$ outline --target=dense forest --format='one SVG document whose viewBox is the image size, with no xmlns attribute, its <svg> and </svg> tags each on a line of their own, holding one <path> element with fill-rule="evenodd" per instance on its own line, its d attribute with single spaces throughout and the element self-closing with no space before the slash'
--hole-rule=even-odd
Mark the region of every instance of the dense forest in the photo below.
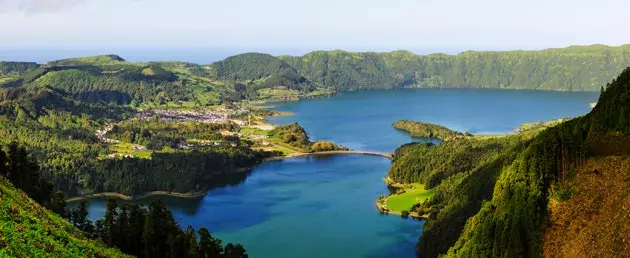
<svg viewBox="0 0 630 258">
<path fill-rule="evenodd" d="M 630 64 L 630 45 L 615 47 L 595 45 L 536 51 L 467 52 L 456 55 L 417 55 L 404 51 L 385 53 L 352 53 L 340 51 L 316 51 L 301 57 L 277 57 L 253 53 L 234 56 L 210 65 L 199 65 L 180 62 L 131 63 L 115 55 L 68 59 L 44 63 L 0 62 L 0 145 L 8 146 L 0 157 L 2 195 L 23 201 L 22 194 L 11 185 L 19 188 L 41 205 L 67 217 L 91 236 L 134 255 L 147 256 L 162 252 L 184 257 L 218 257 L 241 253 L 241 247 L 218 245 L 207 232 L 179 229 L 158 202 L 147 209 L 111 204 L 110 216 L 98 225 L 84 222 L 84 211 L 64 211 L 64 197 L 101 192 L 117 192 L 136 196 L 151 191 L 194 192 L 207 190 L 214 186 L 239 183 L 246 175 L 246 170 L 272 154 L 250 149 L 248 143 L 229 131 L 238 131 L 238 126 L 231 124 L 170 123 L 156 118 L 152 120 L 133 119 L 137 111 L 154 108 L 187 109 L 222 108 L 241 101 L 308 98 L 355 90 L 412 87 L 438 87 L 596 91 L 603 92 L 591 114 L 541 128 L 524 128 L 521 134 L 491 138 L 450 137 L 439 128 L 406 128 L 411 132 L 418 129 L 420 135 L 450 139 L 438 145 L 410 143 L 398 149 L 388 176 L 399 183 L 421 183 L 434 190 L 433 198 L 415 205 L 415 211 L 429 216 L 417 249 L 421 257 L 454 256 L 537 256 L 543 252 L 542 230 L 550 216 L 547 209 L 549 202 L 568 202 L 573 195 L 571 186 L 577 171 L 596 158 L 624 157 L 630 154 L 630 70 L 626 70 L 607 87 L 601 87 Z M 276 128 L 268 133 L 271 142 L 303 153 L 345 149 L 328 141 L 311 142 L 303 128 L 295 124 Z M 70 243 L 87 245 L 88 254 L 96 256 L 118 256 L 123 255 L 76 236 L 76 231 L 40 207 L 26 213 L 23 223 L 34 221 L 37 213 L 72 233 Z M 134 231 L 143 244 L 129 240 L 113 240 L 112 228 L 130 228 L 130 217 L 145 218 L 142 231 Z M 12 226 L 14 203 L 2 197 L 2 219 Z M 29 255 L 15 239 L 0 238 L 0 244 L 13 243 L 16 247 L 8 254 Z M 113 142 L 106 142 L 94 132 L 116 123 L 106 135 Z M 43 238 L 52 231 L 43 226 L 34 230 Z M 49 243 L 52 249 L 58 248 L 58 238 Z M 155 242 L 156 230 L 165 233 Z M 67 233 L 53 232 L 63 238 Z M 148 218 L 160 221 L 158 226 Z"/>
<path fill-rule="evenodd" d="M 114 199 L 108 200 L 104 218 L 93 223 L 87 219 L 88 213 L 86 204 L 82 203 L 74 210 L 67 210 L 63 193 L 53 193 L 51 184 L 42 179 L 38 164 L 30 157 L 25 148 L 15 143 L 11 143 L 5 152 L 0 146 L 0 222 L 0 256 L 35 257 L 53 255 L 63 257 L 82 257 L 86 256 L 119 257 L 125 256 L 117 250 L 104 248 L 114 247 L 125 253 L 140 257 L 217 257 L 244 258 L 248 256 L 242 245 L 229 243 L 224 247 L 220 239 L 213 237 L 206 228 L 195 231 L 190 225 L 185 231 L 180 228 L 163 202 L 155 201 L 146 209 L 140 205 L 129 204 L 119 207 Z M 72 225 L 60 219 L 65 217 Z M 47 210 L 39 205 L 47 206 Z"/>
<path fill-rule="evenodd" d="M 114 55 L 67 59 L 40 64 L 19 62 L 0 62 L 0 87 L 50 87 L 67 92 L 77 99 L 92 102 L 107 102 L 141 107 L 167 105 L 198 108 L 243 100 L 280 100 L 308 98 L 331 95 L 338 92 L 367 89 L 389 89 L 407 87 L 526 89 L 572 91 L 596 91 L 630 64 L 630 45 L 615 47 L 593 45 L 533 51 L 478 52 L 470 51 L 455 55 L 435 54 L 419 56 L 405 50 L 386 53 L 355 53 L 340 51 L 315 51 L 300 57 L 288 56 L 275 57 L 267 54 L 250 53 L 233 56 L 208 65 L 200 65 L 181 62 L 166 62 L 132 63 Z"/>
<path fill-rule="evenodd" d="M 39 162 L 45 178 L 53 183 L 54 189 L 60 190 L 69 196 L 74 196 L 99 192 L 118 192 L 130 195 L 136 195 L 151 191 L 199 192 L 217 186 L 237 183 L 244 176 L 237 170 L 250 167 L 262 161 L 269 153 L 254 151 L 244 146 L 223 145 L 219 146 L 201 146 L 191 149 L 175 149 L 169 148 L 185 142 L 184 138 L 202 137 L 240 142 L 239 137 L 225 136 L 219 132 L 224 129 L 236 129 L 236 124 L 198 124 L 192 122 L 177 124 L 156 121 L 129 120 L 115 127 L 112 137 L 133 143 L 145 144 L 153 149 L 144 152 L 148 157 L 126 155 L 126 157 L 107 158 L 118 151 L 111 146 L 101 141 L 94 132 L 102 128 L 109 121 L 120 121 L 132 117 L 134 112 L 132 108 L 104 103 L 95 103 L 76 100 L 69 94 L 50 88 L 25 89 L 21 88 L 0 89 L 0 144 L 8 144 L 15 141 L 25 146 Z M 228 171 L 235 175 L 227 175 Z"/>
<path fill-rule="evenodd" d="M 343 150 L 348 150 L 348 148 L 344 147 L 328 141 L 323 141 L 311 142 L 305 130 L 298 123 L 290 124 L 289 125 L 279 126 L 269 132 L 270 140 L 282 145 L 301 152 L 319 152 Z"/>
<path fill-rule="evenodd" d="M 611 80 L 630 64 L 630 45 L 611 47 L 600 45 L 578 46 L 559 49 L 549 49 L 537 51 L 521 51 L 487 52 L 469 51 L 456 55 L 435 54 L 427 55 L 418 55 L 405 51 L 398 51 L 387 53 L 353 53 L 341 51 L 315 51 L 300 57 L 283 56 L 279 58 L 291 65 L 303 76 L 317 84 L 334 86 L 340 91 L 368 89 L 388 89 L 402 87 L 435 87 L 521 89 L 576 91 L 596 91 Z"/>
<path fill-rule="evenodd" d="M 392 126 L 396 129 L 404 131 L 409 133 L 413 137 L 434 138 L 442 140 L 449 140 L 465 136 L 463 133 L 451 130 L 443 126 L 438 125 L 429 123 L 415 121 L 405 120 L 401 120 L 394 122 Z"/>
<path fill-rule="evenodd" d="M 423 182 L 436 193 L 432 198 L 415 206 L 416 211 L 430 215 L 418 244 L 418 252 L 421 257 L 436 257 L 441 254 L 460 257 L 514 256 L 523 257 L 539 257 L 543 252 L 543 246 L 550 246 L 543 242 L 543 230 L 550 217 L 547 206 L 550 201 L 562 203 L 571 201 L 572 189 L 577 172 L 586 163 L 599 157 L 626 156 L 630 154 L 629 126 L 630 112 L 630 67 L 605 88 L 597 105 L 591 113 L 543 130 L 528 130 L 524 133 L 499 138 L 479 139 L 461 139 L 445 142 L 436 146 L 421 144 L 408 144 L 398 149 L 389 176 L 398 182 Z M 626 245 L 619 244 L 605 250 L 615 253 L 622 253 Z M 623 228 L 624 221 L 595 221 L 603 226 L 620 222 Z M 611 237 L 622 244 L 623 231 Z M 600 247 L 586 252 L 603 251 Z M 621 182 L 609 182 L 616 185 Z"/>
</svg>

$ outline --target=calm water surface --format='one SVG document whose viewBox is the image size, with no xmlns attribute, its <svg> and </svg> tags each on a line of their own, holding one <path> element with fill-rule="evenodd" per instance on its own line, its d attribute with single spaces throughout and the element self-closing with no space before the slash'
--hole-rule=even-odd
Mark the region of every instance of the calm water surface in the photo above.
<svg viewBox="0 0 630 258">
<path fill-rule="evenodd" d="M 386 175 L 390 161 L 382 157 L 351 155 L 320 157 L 296 158 L 266 162 L 244 175 L 232 186 L 212 190 L 203 198 L 193 199 L 164 198 L 176 218 L 182 226 L 205 227 L 225 241 L 243 243 L 251 257 L 414 257 L 415 242 L 421 233 L 422 221 L 404 220 L 397 216 L 379 215 L 374 206 L 375 197 L 388 192 L 381 180 Z M 353 149 L 392 152 L 401 144 L 416 140 L 390 127 L 393 122 L 400 119 L 418 120 L 441 124 L 453 129 L 475 133 L 509 133 L 521 123 L 582 115 L 590 110 L 589 103 L 597 101 L 598 93 L 536 92 L 532 91 L 405 89 L 401 90 L 357 92 L 343 94 L 330 98 L 277 104 L 276 109 L 292 112 L 296 115 L 270 118 L 270 122 L 280 124 L 299 122 L 314 140 L 331 140 Z M 104 200 L 90 200 L 90 215 L 94 220 L 104 215 Z"/>
</svg>

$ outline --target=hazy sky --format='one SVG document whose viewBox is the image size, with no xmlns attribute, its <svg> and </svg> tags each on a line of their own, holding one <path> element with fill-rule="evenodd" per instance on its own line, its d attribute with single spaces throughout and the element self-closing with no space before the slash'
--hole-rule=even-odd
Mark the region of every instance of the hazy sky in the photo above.
<svg viewBox="0 0 630 258">
<path fill-rule="evenodd" d="M 412 49 L 450 50 L 455 49 L 528 49 L 599 43 L 614 45 L 630 43 L 630 1 L 626 0 L 417 0 L 308 0 L 72 0 L 0 0 L 0 48 L 28 48 L 43 47 L 86 48 L 104 46 L 154 48 L 221 48 L 238 49 L 265 48 L 375 50 Z"/>
</svg>

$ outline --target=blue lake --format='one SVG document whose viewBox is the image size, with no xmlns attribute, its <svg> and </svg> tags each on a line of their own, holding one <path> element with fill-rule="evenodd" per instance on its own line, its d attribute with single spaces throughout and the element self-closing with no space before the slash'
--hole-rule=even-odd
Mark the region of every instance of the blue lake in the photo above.
<svg viewBox="0 0 630 258">
<path fill-rule="evenodd" d="M 375 208 L 375 198 L 388 192 L 382 180 L 386 175 L 391 161 L 381 157 L 354 155 L 296 158 L 266 162 L 255 168 L 232 186 L 214 189 L 205 196 L 197 199 L 160 198 L 166 201 L 181 226 L 205 227 L 225 241 L 242 243 L 252 257 L 415 257 L 415 242 L 421 233 L 422 221 L 405 220 L 393 215 L 380 215 Z M 346 93 L 330 98 L 276 104 L 275 109 L 294 113 L 294 116 L 272 117 L 270 123 L 283 124 L 297 122 L 305 128 L 313 140 L 330 140 L 354 149 L 387 152 L 393 152 L 399 145 L 416 140 L 392 128 L 390 124 L 400 119 L 418 120 L 440 124 L 456 130 L 480 134 L 509 133 L 522 123 L 583 115 L 590 110 L 589 103 L 597 101 L 598 93 L 547 92 L 541 91 L 440 89 L 402 89 L 398 90 L 354 92 Z M 89 205 L 91 219 L 101 218 L 104 213 L 104 200 L 92 199 Z"/>
</svg>

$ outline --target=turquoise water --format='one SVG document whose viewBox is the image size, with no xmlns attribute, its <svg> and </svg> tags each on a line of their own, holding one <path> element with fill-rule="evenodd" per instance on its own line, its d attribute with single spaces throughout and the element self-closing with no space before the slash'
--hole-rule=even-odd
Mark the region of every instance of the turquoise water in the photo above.
<svg viewBox="0 0 630 258">
<path fill-rule="evenodd" d="M 414 257 L 415 242 L 421 233 L 422 221 L 405 220 L 393 215 L 381 215 L 375 210 L 374 201 L 380 195 L 388 192 L 381 180 L 386 175 L 390 161 L 382 157 L 354 155 L 340 156 L 297 158 L 266 162 L 244 175 L 232 186 L 214 189 L 202 198 L 192 200 L 188 199 L 164 198 L 178 221 L 184 226 L 205 227 L 225 241 L 242 243 L 253 257 Z M 521 123 L 581 115 L 590 111 L 589 103 L 597 101 L 598 93 L 535 92 L 531 91 L 405 89 L 401 90 L 357 92 L 343 94 L 330 98 L 277 104 L 276 109 L 296 113 L 292 116 L 269 118 L 270 122 L 281 124 L 299 122 L 314 140 L 331 140 L 353 149 L 392 152 L 401 144 L 416 140 L 390 127 L 397 119 L 413 119 L 442 124 L 453 129 L 475 133 L 509 133 Z M 103 214 L 103 199 L 90 202 L 90 217 L 99 219 Z"/>
</svg>

